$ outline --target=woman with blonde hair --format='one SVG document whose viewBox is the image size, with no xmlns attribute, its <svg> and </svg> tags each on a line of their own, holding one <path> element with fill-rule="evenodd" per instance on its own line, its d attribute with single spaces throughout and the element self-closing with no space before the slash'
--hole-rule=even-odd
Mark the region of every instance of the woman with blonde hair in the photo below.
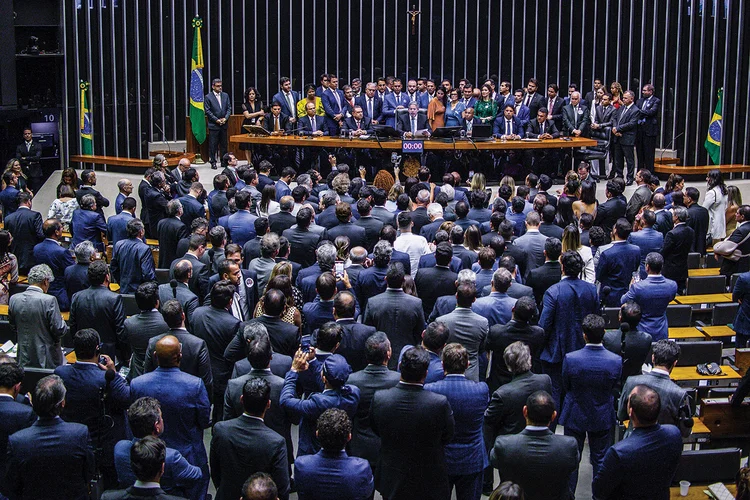
<svg viewBox="0 0 750 500">
<path fill-rule="evenodd" d="M 737 225 L 736 216 L 737 211 L 742 204 L 742 198 L 741 193 L 738 187 L 734 185 L 727 185 L 727 207 L 725 212 L 726 228 L 726 236 L 729 237 L 734 231 Z"/>
<path fill-rule="evenodd" d="M 19 160 L 14 158 L 7 163 L 6 167 L 5 172 L 11 171 L 16 174 L 18 180 L 16 188 L 20 191 L 24 191 L 30 194 L 33 194 L 31 190 L 28 186 L 28 179 L 21 168 L 21 164 Z"/>
<path fill-rule="evenodd" d="M 278 274 L 269 280 L 265 290 L 277 289 L 284 293 L 286 300 L 286 305 L 284 311 L 281 316 L 282 321 L 295 325 L 299 328 L 303 328 L 303 319 L 301 313 L 301 308 L 298 308 L 295 303 L 294 291 L 291 282 L 291 276 L 284 274 Z M 264 303 L 265 295 L 258 301 L 254 313 L 255 318 L 259 317 L 265 313 Z M 291 274 L 291 265 L 289 265 L 289 271 Z"/>
<path fill-rule="evenodd" d="M 334 245 L 336 248 L 337 255 L 336 259 L 345 263 L 346 264 L 349 258 L 350 240 L 347 236 L 343 235 L 338 235 L 334 241 Z"/>
<path fill-rule="evenodd" d="M 504 185 L 508 185 L 511 189 L 511 196 L 516 196 L 516 188 L 515 181 L 512 176 L 506 175 L 500 180 L 500 186 Z"/>
<path fill-rule="evenodd" d="M 569 224 L 564 230 L 562 240 L 562 253 L 570 250 L 575 251 L 580 255 L 584 262 L 584 266 L 579 277 L 584 280 L 590 283 L 595 283 L 595 271 L 593 254 L 589 247 L 581 245 L 580 240 L 580 233 L 578 227 L 573 224 Z"/>
<path fill-rule="evenodd" d="M 404 187 L 399 183 L 395 183 L 391 188 L 388 193 L 387 200 L 385 206 L 386 209 L 391 212 L 394 212 L 398 209 L 397 202 L 398 197 L 402 194 L 404 194 Z"/>
<path fill-rule="evenodd" d="M 610 92 L 612 96 L 611 102 L 614 107 L 618 110 L 623 104 L 622 99 L 623 93 L 623 89 L 620 83 L 615 81 L 611 83 L 610 88 Z"/>
<path fill-rule="evenodd" d="M 467 249 L 473 252 L 478 253 L 482 246 L 481 239 L 481 235 L 479 230 L 477 226 L 471 224 L 464 233 L 464 241 L 463 246 Z"/>
</svg>

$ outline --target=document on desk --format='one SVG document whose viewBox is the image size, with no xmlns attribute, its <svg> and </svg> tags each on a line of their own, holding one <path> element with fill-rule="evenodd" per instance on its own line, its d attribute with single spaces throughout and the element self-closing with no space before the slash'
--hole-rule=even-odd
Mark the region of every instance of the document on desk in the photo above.
<svg viewBox="0 0 750 500">
<path fill-rule="evenodd" d="M 719 482 L 708 486 L 708 491 L 707 493 L 711 499 L 712 498 L 716 500 L 734 500 L 735 497 L 729 491 L 724 484 Z"/>
</svg>

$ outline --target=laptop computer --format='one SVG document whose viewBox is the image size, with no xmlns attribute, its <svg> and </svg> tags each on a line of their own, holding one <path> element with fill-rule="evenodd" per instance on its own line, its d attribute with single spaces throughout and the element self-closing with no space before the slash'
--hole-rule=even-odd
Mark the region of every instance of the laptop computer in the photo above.
<svg viewBox="0 0 750 500">
<path fill-rule="evenodd" d="M 475 142 L 488 142 L 493 140 L 492 133 L 492 125 L 483 124 L 479 125 L 473 125 L 472 130 L 472 134 L 471 139 Z"/>
</svg>

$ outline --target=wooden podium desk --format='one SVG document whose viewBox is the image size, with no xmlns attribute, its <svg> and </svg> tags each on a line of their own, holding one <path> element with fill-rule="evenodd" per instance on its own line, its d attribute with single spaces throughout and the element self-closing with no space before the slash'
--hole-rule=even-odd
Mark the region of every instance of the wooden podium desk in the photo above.
<svg viewBox="0 0 750 500">
<path fill-rule="evenodd" d="M 729 366 L 723 365 L 720 367 L 726 375 L 718 376 L 706 376 L 698 373 L 695 366 L 689 366 L 675 367 L 669 377 L 677 384 L 682 387 L 723 387 L 736 386 L 741 378 L 740 374 Z"/>
</svg>

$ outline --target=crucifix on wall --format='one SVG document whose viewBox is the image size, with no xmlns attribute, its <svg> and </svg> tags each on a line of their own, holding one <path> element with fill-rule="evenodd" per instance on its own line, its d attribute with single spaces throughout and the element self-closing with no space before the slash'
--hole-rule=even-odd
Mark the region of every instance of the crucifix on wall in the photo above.
<svg viewBox="0 0 750 500">
<path fill-rule="evenodd" d="M 406 12 L 411 15 L 411 34 L 414 35 L 416 34 L 416 24 L 417 16 L 422 13 L 421 12 L 421 11 L 416 9 L 416 8 L 413 4 L 411 9 Z"/>
</svg>

